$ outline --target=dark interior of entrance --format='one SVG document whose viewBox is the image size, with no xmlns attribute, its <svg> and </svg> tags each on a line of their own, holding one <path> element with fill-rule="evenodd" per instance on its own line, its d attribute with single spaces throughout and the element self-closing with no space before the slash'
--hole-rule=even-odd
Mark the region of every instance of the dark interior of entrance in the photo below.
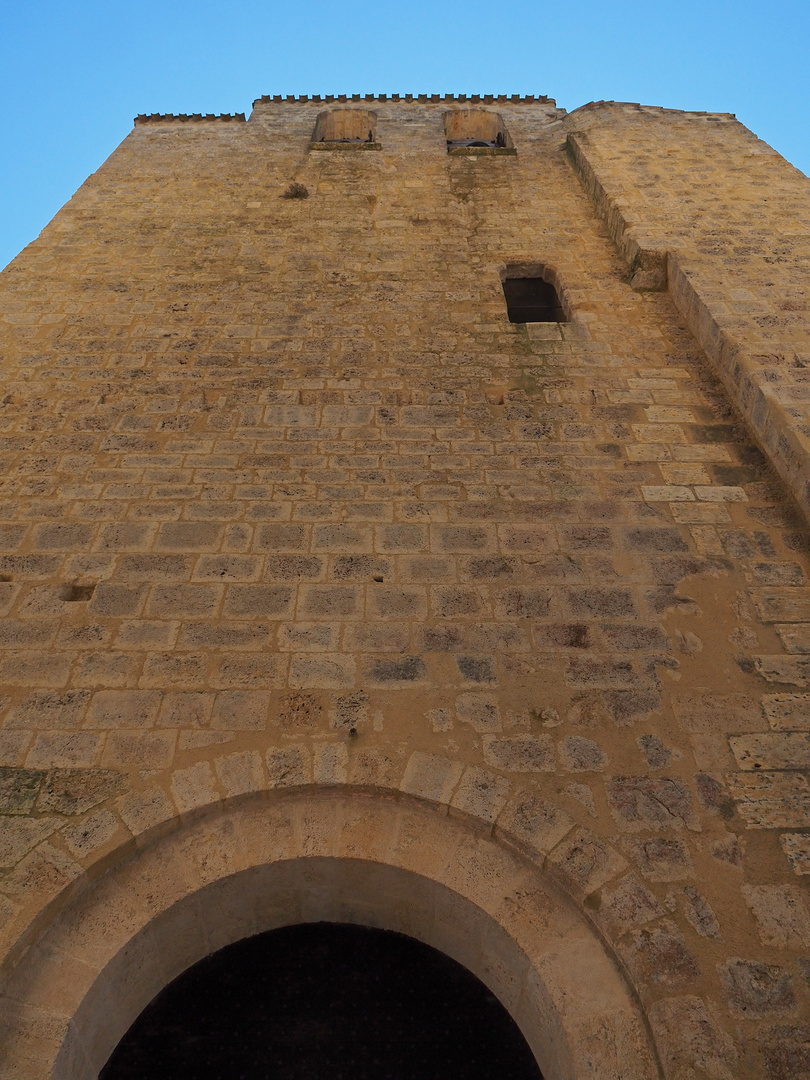
<svg viewBox="0 0 810 1080">
<path fill-rule="evenodd" d="M 305 1080 L 543 1080 L 522 1033 L 501 1004 L 474 975 L 444 954 L 402 934 L 342 924 L 318 923 L 282 928 L 237 942 L 200 961 L 167 986 L 141 1014 L 116 1048 L 99 1080 Z"/>
</svg>

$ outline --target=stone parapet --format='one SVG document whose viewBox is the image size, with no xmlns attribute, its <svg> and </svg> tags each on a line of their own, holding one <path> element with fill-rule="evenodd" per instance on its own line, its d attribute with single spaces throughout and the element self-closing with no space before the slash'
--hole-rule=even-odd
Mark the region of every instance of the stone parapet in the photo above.
<svg viewBox="0 0 810 1080">
<path fill-rule="evenodd" d="M 491 104 L 495 103 L 526 104 L 556 104 L 554 99 L 543 95 L 467 94 L 375 94 L 299 95 L 264 95 L 254 101 L 254 106 L 260 104 L 318 104 L 371 102 L 453 104 L 465 103 L 470 104 Z"/>
<path fill-rule="evenodd" d="M 174 121 L 188 122 L 211 121 L 230 121 L 245 122 L 245 113 L 205 114 L 165 114 L 153 113 L 151 114 L 139 114 L 133 119 L 136 126 L 150 123 Z"/>
</svg>

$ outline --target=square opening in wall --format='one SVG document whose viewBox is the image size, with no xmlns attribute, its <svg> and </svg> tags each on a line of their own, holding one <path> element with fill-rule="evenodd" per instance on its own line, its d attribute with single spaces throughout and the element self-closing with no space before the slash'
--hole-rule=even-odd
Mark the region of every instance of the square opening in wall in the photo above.
<svg viewBox="0 0 810 1080">
<path fill-rule="evenodd" d="M 544 322 L 566 322 L 566 317 L 557 293 L 553 285 L 539 277 L 507 277 L 502 281 L 509 319 L 513 323 Z"/>
<path fill-rule="evenodd" d="M 310 150 L 345 150 L 349 149 L 380 150 L 380 145 L 376 138 L 376 129 L 377 113 L 365 109 L 347 108 L 324 111 L 318 115 L 310 146 Z"/>
<path fill-rule="evenodd" d="M 449 154 L 474 156 L 515 155 L 516 152 L 500 114 L 487 109 L 473 108 L 459 108 L 447 112 L 444 118 L 447 149 Z"/>
</svg>

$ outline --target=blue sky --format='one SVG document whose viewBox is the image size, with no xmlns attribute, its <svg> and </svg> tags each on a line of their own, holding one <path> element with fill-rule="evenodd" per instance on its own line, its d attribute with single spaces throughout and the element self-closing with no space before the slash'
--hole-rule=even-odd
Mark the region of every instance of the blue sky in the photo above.
<svg viewBox="0 0 810 1080">
<path fill-rule="evenodd" d="M 220 3 L 213 0 L 140 0 L 138 4 L 113 0 L 0 0 L 0 208 L 0 267 L 25 246 L 128 132 L 138 112 L 248 112 L 253 99 L 264 93 L 547 93 L 569 110 L 594 99 L 626 100 L 677 108 L 732 112 L 803 171 L 810 172 L 810 8 L 809 0 L 684 0 L 662 3 L 627 0 L 510 0 L 506 4 L 412 0 L 397 4 L 312 0 Z"/>
</svg>

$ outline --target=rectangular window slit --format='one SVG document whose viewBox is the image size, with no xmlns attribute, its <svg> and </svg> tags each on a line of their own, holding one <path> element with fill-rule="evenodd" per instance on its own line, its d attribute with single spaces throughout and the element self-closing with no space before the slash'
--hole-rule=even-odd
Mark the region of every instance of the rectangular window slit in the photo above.
<svg viewBox="0 0 810 1080">
<path fill-rule="evenodd" d="M 546 322 L 563 322 L 567 321 L 557 293 L 553 285 L 539 277 L 506 277 L 503 281 L 503 288 L 509 319 L 513 323 Z"/>
</svg>

